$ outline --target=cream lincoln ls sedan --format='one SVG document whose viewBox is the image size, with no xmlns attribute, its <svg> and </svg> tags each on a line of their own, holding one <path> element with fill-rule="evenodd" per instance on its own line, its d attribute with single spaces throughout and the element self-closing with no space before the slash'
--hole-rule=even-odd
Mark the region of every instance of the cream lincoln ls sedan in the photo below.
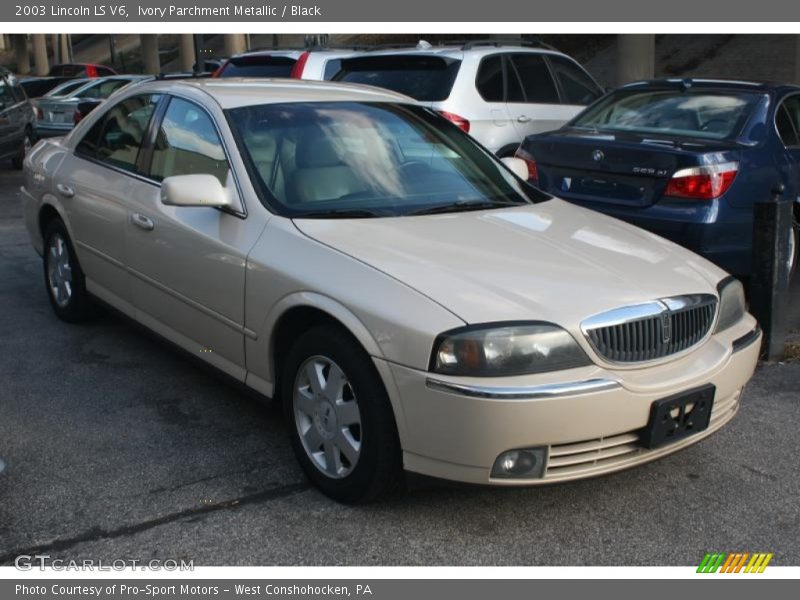
<svg viewBox="0 0 800 600">
<path fill-rule="evenodd" d="M 284 404 L 293 451 L 307 475 L 323 492 L 344 503 L 369 500 L 388 493 L 402 481 L 403 470 L 474 483 L 533 485 L 605 474 L 656 459 L 700 440 L 733 418 L 759 355 L 760 329 L 745 309 L 741 284 L 705 260 L 647 232 L 548 196 L 525 183 L 527 165 L 519 159 L 499 160 L 443 118 L 403 96 L 373 88 L 307 81 L 213 79 L 147 82 L 128 87 L 82 121 L 67 138 L 42 141 L 26 157 L 23 193 L 26 221 L 34 246 L 43 257 L 46 287 L 55 314 L 72 323 L 88 317 L 95 299 L 109 305 L 260 393 Z"/>
</svg>

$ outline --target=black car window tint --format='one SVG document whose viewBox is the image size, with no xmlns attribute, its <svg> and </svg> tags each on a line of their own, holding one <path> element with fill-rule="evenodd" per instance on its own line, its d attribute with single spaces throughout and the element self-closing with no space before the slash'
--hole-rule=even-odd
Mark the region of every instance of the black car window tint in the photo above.
<svg viewBox="0 0 800 600">
<path fill-rule="evenodd" d="M 500 102 L 504 101 L 504 89 L 502 55 L 499 54 L 486 57 L 481 61 L 476 78 L 476 89 L 484 100 L 488 102 Z"/>
<path fill-rule="evenodd" d="M 585 71 L 576 64 L 569 60 L 558 56 L 549 56 L 553 72 L 561 88 L 563 103 L 574 105 L 588 105 L 602 95 L 602 91 Z"/>
<path fill-rule="evenodd" d="M 512 60 L 522 84 L 526 102 L 531 103 L 559 103 L 559 95 L 553 78 L 543 56 L 532 54 L 514 54 Z"/>
<path fill-rule="evenodd" d="M 796 127 L 793 123 L 790 115 L 786 108 L 785 103 L 778 108 L 776 116 L 776 127 L 779 135 L 784 145 L 789 147 L 798 145 L 798 136 Z"/>
</svg>

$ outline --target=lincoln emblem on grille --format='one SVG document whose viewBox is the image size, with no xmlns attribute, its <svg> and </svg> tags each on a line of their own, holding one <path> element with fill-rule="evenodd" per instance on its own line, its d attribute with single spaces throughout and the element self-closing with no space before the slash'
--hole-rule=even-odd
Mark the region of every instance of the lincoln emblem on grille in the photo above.
<svg viewBox="0 0 800 600">
<path fill-rule="evenodd" d="M 662 343 L 667 344 L 670 342 L 672 334 L 671 317 L 669 312 L 665 312 L 661 314 Z"/>
</svg>

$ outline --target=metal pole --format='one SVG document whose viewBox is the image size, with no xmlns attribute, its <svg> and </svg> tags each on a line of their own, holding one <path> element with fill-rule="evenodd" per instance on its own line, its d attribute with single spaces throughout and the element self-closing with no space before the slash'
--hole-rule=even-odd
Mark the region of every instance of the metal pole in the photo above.
<svg viewBox="0 0 800 600">
<path fill-rule="evenodd" d="M 759 322 L 764 333 L 763 356 L 768 360 L 773 361 L 783 359 L 787 329 L 786 317 L 790 271 L 790 253 L 792 229 L 793 203 L 783 198 L 785 187 L 782 183 L 773 189 L 773 196 L 769 202 L 755 202 L 754 209 L 752 272 L 750 290 L 750 310 Z"/>
</svg>

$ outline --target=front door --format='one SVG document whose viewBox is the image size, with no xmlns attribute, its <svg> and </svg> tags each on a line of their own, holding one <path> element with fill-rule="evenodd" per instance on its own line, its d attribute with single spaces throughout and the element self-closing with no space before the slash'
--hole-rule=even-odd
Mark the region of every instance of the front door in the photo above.
<svg viewBox="0 0 800 600">
<path fill-rule="evenodd" d="M 248 219 L 215 122 L 203 107 L 184 98 L 172 97 L 157 130 L 146 175 L 153 183 L 130 199 L 126 243 L 138 320 L 236 378 L 244 381 L 245 371 L 244 342 L 246 331 L 244 325 L 244 299 L 246 258 L 264 227 L 252 219 Z M 160 183 L 164 178 L 184 174 L 211 174 L 217 177 L 230 194 L 236 209 L 231 211 L 207 207 L 178 207 L 161 204 Z"/>
</svg>

